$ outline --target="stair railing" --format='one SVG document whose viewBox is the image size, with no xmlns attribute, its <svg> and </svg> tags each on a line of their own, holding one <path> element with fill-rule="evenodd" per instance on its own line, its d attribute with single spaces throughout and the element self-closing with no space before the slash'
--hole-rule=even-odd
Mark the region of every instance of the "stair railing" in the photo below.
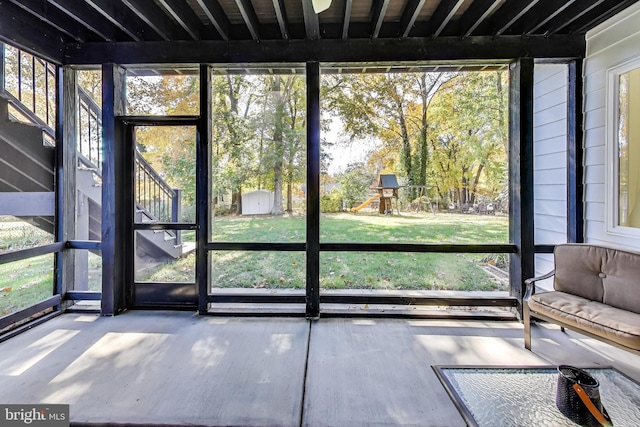
<svg viewBox="0 0 640 427">
<path fill-rule="evenodd" d="M 181 211 L 181 191 L 172 188 L 143 157 L 137 150 L 135 159 L 136 191 L 136 204 L 138 209 L 142 209 L 145 217 L 151 221 L 172 222 L 180 221 Z M 102 140 L 101 136 L 102 116 L 102 110 L 93 99 L 89 93 L 82 88 L 78 86 L 79 124 L 79 136 L 78 141 L 79 161 L 87 168 L 96 168 L 99 174 L 100 169 L 97 165 L 101 165 L 102 157 Z M 167 231 L 171 236 L 176 238 L 176 244 L 180 244 L 181 237 L 179 232 Z"/>
<path fill-rule="evenodd" d="M 78 109 L 79 111 L 77 152 L 83 156 L 78 160 L 86 167 L 101 170 L 102 158 L 102 137 L 101 133 L 102 119 L 102 113 L 101 109 L 88 92 L 78 85 Z"/>
<path fill-rule="evenodd" d="M 4 61 L 6 75 L 3 89 L 13 107 L 25 118 L 42 127 L 53 131 L 55 123 L 56 65 L 16 48 L 4 45 L 0 52 L 5 53 Z M 7 78 L 10 73 L 15 78 Z"/>
<path fill-rule="evenodd" d="M 8 79 L 5 74 L 5 87 L 0 87 L 0 90 L 20 117 L 13 117 L 42 127 L 45 137 L 51 145 L 55 145 L 55 95 L 56 69 L 55 65 L 13 47 L 0 43 L 0 55 L 7 49 L 11 49 L 11 64 L 5 64 L 9 72 L 15 71 L 14 79 Z M 137 176 L 136 205 L 143 210 L 146 217 L 152 221 L 171 222 L 179 222 L 181 215 L 181 190 L 172 189 L 166 182 L 149 164 L 137 150 L 135 172 Z M 101 180 L 102 148 L 102 110 L 87 91 L 78 86 L 78 107 L 79 111 L 78 130 L 78 166 L 92 170 Z M 180 232 L 166 231 L 176 237 L 176 245 L 181 243 Z M 47 96 L 36 96 L 36 92 L 43 88 Z"/>
<path fill-rule="evenodd" d="M 173 210 L 173 201 L 177 194 L 138 152 L 136 152 L 135 168 L 136 180 L 136 201 L 139 205 L 144 207 L 153 217 L 162 222 L 166 222 L 175 221 L 172 214 Z"/>
</svg>

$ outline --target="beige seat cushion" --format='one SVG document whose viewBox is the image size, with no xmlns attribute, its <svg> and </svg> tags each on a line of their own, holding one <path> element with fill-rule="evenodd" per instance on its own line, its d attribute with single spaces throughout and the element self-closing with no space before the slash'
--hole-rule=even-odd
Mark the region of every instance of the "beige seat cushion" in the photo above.
<svg viewBox="0 0 640 427">
<path fill-rule="evenodd" d="M 531 311 L 543 314 L 562 323 L 586 330 L 594 334 L 608 339 L 633 349 L 640 350 L 640 314 L 635 313 L 613 307 L 563 292 L 554 291 L 532 295 L 528 303 Z"/>
</svg>

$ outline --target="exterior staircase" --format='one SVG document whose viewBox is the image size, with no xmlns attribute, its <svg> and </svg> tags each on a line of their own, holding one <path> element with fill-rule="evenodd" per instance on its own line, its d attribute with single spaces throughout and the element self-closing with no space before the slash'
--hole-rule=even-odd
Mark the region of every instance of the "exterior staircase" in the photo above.
<svg viewBox="0 0 640 427">
<path fill-rule="evenodd" d="M 54 217 L 55 195 L 55 157 L 54 148 L 45 138 L 46 132 L 53 136 L 53 131 L 34 117 L 34 123 L 23 123 L 12 120 L 9 108 L 10 104 L 19 108 L 21 103 L 9 94 L 0 92 L 0 215 L 11 215 L 28 222 L 45 231 L 53 234 L 55 229 Z M 77 172 L 78 212 L 78 223 L 77 238 L 81 240 L 101 240 L 102 230 L 101 221 L 102 217 L 101 202 L 102 204 L 101 177 L 99 167 L 90 163 L 83 155 L 80 160 Z M 140 230 L 136 232 L 137 253 L 139 257 L 152 258 L 158 261 L 165 259 L 176 259 L 182 256 L 182 245 L 177 234 L 165 231 Z M 138 205 L 136 220 L 151 221 L 159 221 L 142 206 Z"/>
</svg>

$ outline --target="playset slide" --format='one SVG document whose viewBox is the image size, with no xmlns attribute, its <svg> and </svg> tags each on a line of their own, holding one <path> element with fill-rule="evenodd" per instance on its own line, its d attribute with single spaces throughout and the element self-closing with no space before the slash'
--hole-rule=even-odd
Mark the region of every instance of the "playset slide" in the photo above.
<svg viewBox="0 0 640 427">
<path fill-rule="evenodd" d="M 367 206 L 374 200 L 379 198 L 381 196 L 378 194 L 371 197 L 360 205 L 351 209 L 352 212 L 356 212 Z"/>
</svg>

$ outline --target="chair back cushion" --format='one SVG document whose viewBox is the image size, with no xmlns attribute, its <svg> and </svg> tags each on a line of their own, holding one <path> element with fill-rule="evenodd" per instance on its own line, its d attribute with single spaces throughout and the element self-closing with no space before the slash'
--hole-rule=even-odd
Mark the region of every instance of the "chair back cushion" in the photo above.
<svg viewBox="0 0 640 427">
<path fill-rule="evenodd" d="M 587 244 L 565 244 L 556 246 L 554 253 L 555 270 L 554 289 L 560 291 L 565 292 L 632 312 L 640 313 L 640 253 Z"/>
</svg>

